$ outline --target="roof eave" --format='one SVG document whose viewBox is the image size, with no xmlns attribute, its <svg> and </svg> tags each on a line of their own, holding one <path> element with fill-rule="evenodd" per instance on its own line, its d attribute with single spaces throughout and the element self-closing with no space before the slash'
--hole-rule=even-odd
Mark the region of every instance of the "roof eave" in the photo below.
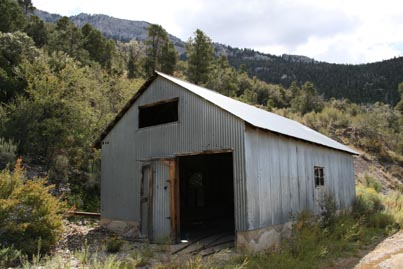
<svg viewBox="0 0 403 269">
<path fill-rule="evenodd" d="M 244 121 L 248 126 L 261 130 L 265 132 L 269 132 L 280 136 L 289 138 L 303 142 L 311 144 L 318 146 L 325 147 L 325 148 L 334 150 L 339 151 L 353 155 L 359 156 L 360 154 L 357 152 L 351 149 L 347 150 L 339 149 L 341 148 L 330 147 L 330 146 L 303 139 L 289 135 L 271 130 L 256 126 L 246 121 Z M 343 145 L 346 147 L 348 146 Z"/>
<path fill-rule="evenodd" d="M 115 126 L 125 114 L 132 106 L 142 94 L 151 84 L 158 76 L 158 75 L 155 71 L 154 74 L 146 80 L 136 93 L 134 95 L 118 113 L 115 117 L 114 119 L 104 130 L 93 144 L 93 147 L 100 149 L 102 145 L 102 142 L 109 133 Z"/>
</svg>

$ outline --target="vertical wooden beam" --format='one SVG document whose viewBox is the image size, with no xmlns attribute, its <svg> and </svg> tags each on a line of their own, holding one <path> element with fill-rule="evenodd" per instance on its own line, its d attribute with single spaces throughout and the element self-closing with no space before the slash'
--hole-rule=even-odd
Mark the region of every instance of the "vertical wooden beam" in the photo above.
<svg viewBox="0 0 403 269">
<path fill-rule="evenodd" d="M 148 182 L 149 186 L 148 203 L 149 208 L 148 209 L 148 238 L 151 243 L 154 239 L 154 230 L 153 215 L 154 209 L 153 211 L 154 201 L 154 169 L 153 164 L 149 165 L 150 171 L 149 169 Z"/>
<path fill-rule="evenodd" d="M 171 237 L 174 243 L 178 240 L 179 234 L 179 224 L 180 226 L 179 217 L 179 179 L 177 175 L 177 166 L 176 159 L 172 159 L 174 160 L 170 160 L 169 164 L 170 174 L 170 210 L 171 214 L 170 218 L 171 224 Z"/>
</svg>

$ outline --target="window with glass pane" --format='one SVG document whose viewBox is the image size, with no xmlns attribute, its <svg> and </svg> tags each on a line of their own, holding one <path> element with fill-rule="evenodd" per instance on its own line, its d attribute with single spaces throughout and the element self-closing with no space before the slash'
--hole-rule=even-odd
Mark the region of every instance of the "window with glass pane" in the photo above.
<svg viewBox="0 0 403 269">
<path fill-rule="evenodd" d="M 314 169 L 315 186 L 315 187 L 324 186 L 324 169 L 323 167 L 315 166 Z"/>
</svg>

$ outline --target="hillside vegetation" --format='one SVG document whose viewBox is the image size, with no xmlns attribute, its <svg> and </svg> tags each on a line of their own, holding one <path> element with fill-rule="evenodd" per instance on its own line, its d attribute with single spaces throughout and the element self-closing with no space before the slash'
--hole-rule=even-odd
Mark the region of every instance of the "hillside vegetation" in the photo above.
<svg viewBox="0 0 403 269">
<path fill-rule="evenodd" d="M 34 8 L 28 9 L 23 6 L 30 1 L 19 4 L 11 0 L 2 0 L 3 9 L 7 15 L 0 32 L 0 118 L 1 156 L 22 155 L 26 161 L 43 165 L 48 172 L 50 181 L 58 185 L 69 184 L 72 190 L 71 199 L 80 207 L 96 210 L 97 206 L 93 199 L 85 196 L 98 196 L 99 186 L 99 153 L 91 146 L 101 132 L 154 69 L 183 78 L 229 96 L 296 120 L 337 140 L 355 147 L 378 159 L 393 176 L 402 181 L 403 145 L 402 139 L 403 129 L 403 101 L 397 102 L 395 107 L 383 102 L 365 103 L 354 103 L 340 93 L 340 98 L 328 98 L 319 94 L 316 84 L 308 80 L 302 83 L 295 79 L 287 88 L 280 84 L 270 84 L 249 75 L 247 66 L 242 65 L 236 70 L 225 56 L 215 57 L 213 42 L 200 29 L 186 42 L 187 60 L 182 62 L 167 32 L 160 25 L 150 25 L 145 42 L 133 40 L 125 43 L 106 38 L 88 23 L 79 28 L 66 17 L 62 17 L 54 23 L 46 23 L 30 13 Z M 295 64 L 317 64 L 307 59 L 288 56 L 288 61 Z M 394 90 L 400 96 L 403 92 L 403 84 L 395 83 Z M 354 91 L 362 95 L 368 94 L 359 88 Z M 344 76 L 338 76 L 342 82 Z M 364 77 L 365 72 L 358 73 Z"/>
<path fill-rule="evenodd" d="M 378 101 L 394 105 L 399 101 L 400 96 L 396 87 L 403 79 L 403 57 L 396 58 L 375 63 L 355 65 L 343 64 L 332 64 L 324 62 L 319 62 L 304 56 L 286 55 L 279 56 L 263 53 L 249 49 L 240 49 L 217 43 L 213 43 L 216 57 L 223 55 L 227 57 L 231 66 L 237 69 L 244 68 L 251 77 L 255 77 L 268 83 L 278 84 L 288 88 L 294 80 L 301 84 L 307 81 L 313 82 L 317 88 L 318 92 L 326 98 L 346 98 L 357 103 L 373 103 Z M 140 42 L 147 39 L 147 29 L 152 24 L 142 21 L 130 21 L 97 14 L 93 15 L 85 14 L 80 14 L 69 17 L 73 23 L 80 27 L 88 23 L 106 36 L 115 40 L 126 42 L 132 39 Z M 187 56 L 185 42 L 172 35 L 168 36 L 175 46 L 182 60 L 186 60 Z M 42 11 L 36 11 L 37 15 L 47 22 L 56 23 L 60 16 Z"/>
<path fill-rule="evenodd" d="M 70 207 L 91 211 L 99 211 L 100 152 L 92 146 L 102 131 L 155 69 L 179 77 L 258 107 L 299 121 L 316 130 L 357 149 L 369 160 L 376 160 L 384 166 L 384 171 L 396 180 L 387 189 L 395 191 L 389 197 L 386 189 L 373 193 L 379 183 L 378 179 L 361 178 L 362 196 L 367 195 L 360 214 L 369 217 L 368 209 L 379 215 L 368 224 L 356 216 L 348 219 L 349 226 L 362 230 L 363 235 L 346 239 L 343 243 L 366 239 L 372 232 L 366 228 L 386 229 L 396 223 L 403 224 L 401 213 L 401 203 L 403 175 L 403 101 L 400 97 L 403 93 L 402 71 L 397 64 L 402 59 L 395 59 L 388 62 L 358 66 L 348 66 L 311 62 L 307 58 L 278 57 L 279 62 L 288 62 L 297 68 L 300 75 L 286 76 L 287 82 L 268 83 L 258 78 L 259 62 L 253 62 L 256 52 L 242 50 L 242 57 L 252 52 L 249 62 L 236 62 L 232 55 L 218 57 L 211 39 L 198 29 L 185 45 L 187 57 L 182 59 L 169 35 L 161 25 L 149 25 L 146 40 L 128 40 L 120 41 L 108 38 L 89 24 L 82 23 L 79 28 L 67 17 L 58 18 L 54 23 L 46 23 L 32 14 L 34 8 L 30 1 L 0 0 L 0 5 L 3 15 L 0 25 L 0 167 L 12 167 L 17 156 L 21 156 L 28 167 L 40 167 L 45 172 L 47 183 L 56 185 L 52 193 L 62 196 Z M 353 231 L 340 230 L 334 235 L 326 235 L 329 241 L 322 242 L 329 252 L 336 246 L 325 245 L 337 237 L 355 236 Z M 328 91 L 316 85 L 333 85 L 339 79 L 340 90 Z M 324 236 L 317 226 L 308 226 L 304 221 L 303 226 L 313 230 L 319 238 Z M 8 184 L 12 175 L 8 168 L 0 178 Z M 361 82 L 351 80 L 343 70 L 350 70 Z M 391 214 L 393 218 L 381 223 L 382 214 Z M 297 249 L 287 254 L 305 256 L 304 252 Z M 46 250 L 55 240 L 53 236 L 47 241 Z M 321 73 L 321 66 L 327 66 L 328 74 Z M 379 200 L 386 205 L 382 208 L 377 206 Z M 272 62 L 271 55 L 263 61 Z M 276 74 L 287 73 L 280 68 Z M 299 245 L 289 247 L 298 247 L 305 241 L 296 241 Z M 339 225 L 343 219 L 333 222 Z M 5 247 L 11 248 L 10 240 Z M 345 83 L 349 88 L 341 88 Z M 316 240 L 309 237 L 310 243 Z M 359 86 L 369 84 L 368 88 Z"/>
</svg>

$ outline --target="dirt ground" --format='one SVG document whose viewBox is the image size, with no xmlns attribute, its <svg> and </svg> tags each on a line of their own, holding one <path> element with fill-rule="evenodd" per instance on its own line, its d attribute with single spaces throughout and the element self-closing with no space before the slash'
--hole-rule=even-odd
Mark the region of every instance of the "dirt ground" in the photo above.
<svg viewBox="0 0 403 269">
<path fill-rule="evenodd" d="M 374 268 L 387 269 L 403 269 L 403 230 L 393 235 L 362 250 L 353 257 L 337 260 L 330 268 L 343 268 L 366 269 Z M 78 268 L 81 264 L 73 254 L 75 250 L 81 249 L 86 239 L 90 248 L 90 252 L 100 251 L 105 240 L 113 234 L 99 227 L 98 221 L 93 222 L 75 223 L 66 223 L 66 231 L 56 250 L 57 254 L 62 255 L 66 263 L 71 265 L 71 268 Z M 154 264 L 168 262 L 178 258 L 177 256 L 186 256 L 185 253 L 176 253 L 177 250 L 183 247 L 179 245 L 161 247 L 163 246 L 139 242 L 131 242 L 119 253 L 122 257 L 133 251 L 137 251 L 143 255 L 151 251 L 153 254 L 143 268 L 152 268 Z M 214 256 L 219 259 L 229 259 L 237 255 L 234 249 L 223 249 Z M 200 246 L 192 245 L 185 251 L 190 255 L 193 250 Z"/>
<path fill-rule="evenodd" d="M 403 268 L 403 231 L 401 231 L 387 238 L 380 243 L 370 252 L 363 257 L 360 261 L 354 268 L 357 269 L 367 269 L 371 268 L 392 269 L 398 269 Z"/>
<path fill-rule="evenodd" d="M 391 190 L 396 189 L 397 186 L 402 186 L 403 183 L 386 171 L 385 172 L 385 167 L 380 164 L 374 157 L 364 153 L 359 156 L 354 157 L 354 166 L 355 178 L 356 180 L 365 175 L 371 176 L 377 179 L 382 185 L 382 193 L 386 193 Z"/>
<path fill-rule="evenodd" d="M 195 258 L 198 256 L 209 259 L 218 259 L 223 262 L 238 255 L 234 250 L 233 245 L 233 237 L 223 234 L 219 234 L 212 236 L 204 237 L 199 241 L 195 243 L 181 243 L 176 245 L 152 244 L 139 240 L 126 240 L 120 251 L 114 254 L 118 260 L 120 259 L 124 260 L 129 258 L 143 257 L 143 260 L 138 268 L 154 268 L 161 264 L 174 263 L 180 263 Z M 108 239 L 118 237 L 117 235 L 99 226 L 99 220 L 77 220 L 72 222 L 68 221 L 65 222 L 65 231 L 57 246 L 54 251 L 52 256 L 57 256 L 62 258 L 63 264 L 68 265 L 68 268 L 84 268 L 76 251 L 83 251 L 87 246 L 89 256 L 95 254 L 102 258 L 112 254 L 106 252 L 105 246 Z M 228 242 L 232 239 L 231 243 Z"/>
</svg>

